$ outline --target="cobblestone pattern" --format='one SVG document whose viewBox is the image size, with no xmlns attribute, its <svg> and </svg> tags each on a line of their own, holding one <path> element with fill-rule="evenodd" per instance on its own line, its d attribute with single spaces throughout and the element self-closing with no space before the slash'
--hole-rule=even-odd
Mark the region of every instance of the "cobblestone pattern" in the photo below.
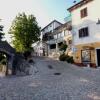
<svg viewBox="0 0 100 100">
<path fill-rule="evenodd" d="M 34 68 L 35 66 L 38 71 L 35 73 L 34 71 L 33 75 L 21 77 L 16 76 L 12 76 L 3 78 L 0 78 L 0 100 L 100 100 L 100 69 L 81 68 L 77 67 L 73 65 L 70 65 L 65 62 L 54 61 L 49 59 L 43 58 L 36 58 L 35 60 L 36 62 Z M 48 66 L 48 65 L 52 65 L 53 69 L 49 69 Z M 54 75 L 54 73 L 61 73 L 61 75 Z"/>
</svg>

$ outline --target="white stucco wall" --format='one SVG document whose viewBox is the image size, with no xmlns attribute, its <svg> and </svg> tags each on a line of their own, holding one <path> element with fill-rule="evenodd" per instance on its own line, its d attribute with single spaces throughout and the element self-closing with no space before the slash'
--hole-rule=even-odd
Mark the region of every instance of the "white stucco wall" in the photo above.
<svg viewBox="0 0 100 100">
<path fill-rule="evenodd" d="M 55 22 L 52 23 L 43 30 L 45 31 L 42 31 L 42 33 L 43 35 L 48 32 L 52 31 L 56 28 L 62 24 L 59 24 L 59 23 L 55 21 Z"/>
<path fill-rule="evenodd" d="M 37 42 L 33 47 L 34 49 L 34 54 L 35 52 L 38 56 L 42 56 L 41 55 L 43 52 L 43 45 L 42 41 Z"/>
<path fill-rule="evenodd" d="M 62 24 L 60 24 L 56 22 L 54 22 L 54 29 L 60 26 Z"/>
<path fill-rule="evenodd" d="M 72 16 L 72 25 L 73 29 L 72 31 L 74 32 L 74 36 L 73 41 L 74 45 L 82 44 L 86 43 L 99 42 L 100 42 L 100 25 L 98 25 L 96 24 L 98 20 L 98 17 L 100 20 L 100 10 L 99 12 L 100 8 L 100 0 L 95 0 L 91 2 L 79 8 L 78 8 L 75 10 L 71 12 Z M 80 38 L 79 39 L 79 35 L 78 33 L 79 29 L 84 28 L 84 27 L 88 27 L 89 29 L 89 35 L 88 37 Z M 88 12 L 88 16 L 84 18 L 81 19 L 80 12 L 80 11 L 85 8 L 87 7 Z"/>
</svg>

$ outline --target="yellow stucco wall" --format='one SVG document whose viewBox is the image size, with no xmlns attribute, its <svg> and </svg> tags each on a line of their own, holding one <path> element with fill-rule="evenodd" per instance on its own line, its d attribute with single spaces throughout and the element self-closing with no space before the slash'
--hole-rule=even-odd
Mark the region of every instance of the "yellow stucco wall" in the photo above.
<svg viewBox="0 0 100 100">
<path fill-rule="evenodd" d="M 81 51 L 86 49 L 83 48 L 85 47 L 83 46 L 87 47 L 85 46 L 93 47 L 95 49 L 91 49 L 91 63 L 95 63 L 96 65 L 96 48 L 100 48 L 100 42 L 96 42 L 94 43 L 82 44 L 74 46 L 77 48 L 77 49 L 75 53 L 74 54 L 74 61 L 77 63 L 82 63 L 81 58 Z"/>
</svg>

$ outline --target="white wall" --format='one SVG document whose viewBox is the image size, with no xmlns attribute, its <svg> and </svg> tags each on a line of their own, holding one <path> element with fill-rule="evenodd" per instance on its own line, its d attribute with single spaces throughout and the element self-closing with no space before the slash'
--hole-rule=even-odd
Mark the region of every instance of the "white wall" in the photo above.
<svg viewBox="0 0 100 100">
<path fill-rule="evenodd" d="M 100 25 L 98 25 L 96 24 L 98 20 L 99 17 L 100 19 L 100 10 L 99 12 L 100 8 L 100 0 L 95 0 L 91 2 L 73 11 L 72 12 L 72 21 L 73 31 L 75 34 L 74 33 L 74 37 L 73 41 L 75 45 L 87 43 L 98 42 L 100 42 Z M 88 37 L 80 38 L 79 37 L 78 30 L 82 28 L 85 28 L 83 27 L 88 27 L 89 29 L 89 35 Z M 81 10 L 85 8 L 86 6 L 88 11 L 88 16 L 84 18 L 81 19 L 80 12 Z"/>
<path fill-rule="evenodd" d="M 55 21 L 55 22 L 52 23 L 43 30 L 45 31 L 42 31 L 42 33 L 43 35 L 48 32 L 52 31 L 56 28 L 62 24 L 59 24 L 59 23 Z"/>
<path fill-rule="evenodd" d="M 39 57 L 43 52 L 43 45 L 41 41 L 39 42 L 37 42 L 33 48 L 34 48 L 34 53 L 38 53 L 37 54 Z"/>
<path fill-rule="evenodd" d="M 62 24 L 60 24 L 56 22 L 54 22 L 54 29 L 60 26 Z"/>
</svg>

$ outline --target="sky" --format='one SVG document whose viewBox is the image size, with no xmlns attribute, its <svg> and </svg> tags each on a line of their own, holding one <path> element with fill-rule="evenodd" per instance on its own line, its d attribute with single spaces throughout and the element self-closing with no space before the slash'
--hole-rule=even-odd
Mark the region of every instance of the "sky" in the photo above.
<svg viewBox="0 0 100 100">
<path fill-rule="evenodd" d="M 4 25 L 4 32 L 7 34 L 12 22 L 17 14 L 20 13 L 24 12 L 29 15 L 29 14 L 33 14 L 36 18 L 38 23 L 41 28 L 45 27 L 45 26 L 53 20 L 55 19 L 63 23 L 64 23 L 64 18 L 68 16 L 69 12 L 68 14 L 67 9 L 68 8 L 73 5 L 73 2 L 74 0 L 0 0 L 0 19 L 2 19 L 0 23 L 0 24 Z M 78 1 L 80 0 L 75 0 L 77 1 Z M 5 36 L 8 37 L 8 35 Z"/>
</svg>

